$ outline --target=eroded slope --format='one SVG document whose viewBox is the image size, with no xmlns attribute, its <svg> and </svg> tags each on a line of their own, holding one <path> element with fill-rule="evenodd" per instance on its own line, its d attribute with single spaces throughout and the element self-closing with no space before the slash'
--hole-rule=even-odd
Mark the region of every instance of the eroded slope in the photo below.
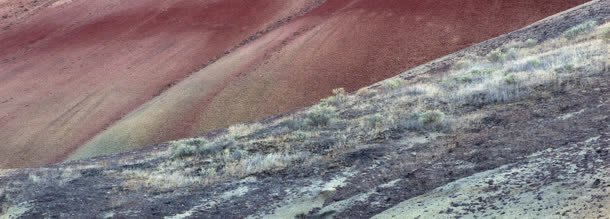
<svg viewBox="0 0 610 219">
<path fill-rule="evenodd" d="M 312 103 L 329 94 L 333 88 L 343 87 L 350 91 L 395 75 L 403 70 L 431 60 L 470 45 L 521 27 L 585 1 L 551 1 L 547 0 L 529 1 L 497 1 L 475 0 L 445 1 L 413 1 L 395 0 L 373 1 L 329 0 L 302 17 L 296 18 L 197 72 L 176 86 L 141 107 L 88 142 L 70 157 L 74 159 L 115 152 L 183 137 L 198 135 L 214 129 L 290 111 Z"/>
<path fill-rule="evenodd" d="M 405 72 L 401 76 L 387 80 L 349 95 L 338 89 L 335 95 L 310 108 L 251 124 L 239 125 L 201 137 L 181 140 L 127 153 L 40 168 L 0 172 L 0 201 L 3 213 L 28 217 L 58 216 L 62 217 L 245 218 L 335 217 L 339 218 L 400 217 L 558 217 L 574 218 L 607 217 L 610 138 L 610 82 L 608 61 L 610 56 L 610 1 L 596 1 L 586 5 Z"/>
</svg>

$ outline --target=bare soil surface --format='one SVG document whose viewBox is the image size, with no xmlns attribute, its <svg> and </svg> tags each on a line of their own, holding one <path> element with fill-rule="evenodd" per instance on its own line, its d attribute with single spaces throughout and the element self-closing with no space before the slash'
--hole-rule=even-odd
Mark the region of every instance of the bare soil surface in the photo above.
<svg viewBox="0 0 610 219">
<path fill-rule="evenodd" d="M 332 88 L 344 87 L 351 91 L 473 44 L 519 28 L 543 18 L 585 2 L 585 0 L 489 1 L 477 0 L 408 2 L 395 0 L 375 1 L 353 1 L 349 0 L 254 1 L 227 0 L 219 1 L 95 1 L 75 0 L 39 1 L 0 1 L 0 98 L 0 139 L 4 139 L 0 167 L 38 166 L 63 160 L 69 156 L 73 159 L 115 152 L 200 134 L 235 123 L 254 120 L 306 106 L 329 94 Z"/>
<path fill-rule="evenodd" d="M 56 2 L 26 17 L 21 17 L 16 25 L 0 32 L 0 136 L 4 141 L 0 167 L 10 167 L 40 165 L 61 160 L 69 153 L 123 116 L 162 92 L 208 62 L 220 56 L 249 37 L 280 20 L 295 14 L 310 4 L 305 1 L 268 1 L 246 2 L 239 0 L 214 1 L 94 1 L 77 0 Z M 189 132 L 179 132 L 183 136 Z M 5 2 L 10 5 L 18 2 Z M 171 139 L 177 136 L 168 134 Z"/>
</svg>

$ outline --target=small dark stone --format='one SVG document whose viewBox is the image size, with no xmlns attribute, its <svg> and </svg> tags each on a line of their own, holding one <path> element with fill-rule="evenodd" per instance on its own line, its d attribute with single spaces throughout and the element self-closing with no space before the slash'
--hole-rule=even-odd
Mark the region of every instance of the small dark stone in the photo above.
<svg viewBox="0 0 610 219">
<path fill-rule="evenodd" d="M 592 184 L 592 186 L 590 187 L 595 188 L 599 188 L 600 184 L 601 184 L 601 180 L 600 179 L 596 179 Z"/>
</svg>

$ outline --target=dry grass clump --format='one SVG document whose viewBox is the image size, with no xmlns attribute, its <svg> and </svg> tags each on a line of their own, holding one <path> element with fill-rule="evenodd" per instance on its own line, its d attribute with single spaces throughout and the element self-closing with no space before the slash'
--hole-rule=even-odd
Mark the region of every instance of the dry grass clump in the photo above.
<svg viewBox="0 0 610 219">
<path fill-rule="evenodd" d="M 270 170 L 281 169 L 286 167 L 294 162 L 304 160 L 308 155 L 307 153 L 299 153 L 295 154 L 285 153 L 273 153 L 265 154 L 257 153 L 249 156 L 247 158 L 240 160 L 240 162 L 234 164 L 228 167 L 227 173 L 241 177 L 252 174 Z"/>
<path fill-rule="evenodd" d="M 228 128 L 229 135 L 233 137 L 234 138 L 239 138 L 248 136 L 263 128 L 262 124 L 256 123 L 252 123 L 254 124 L 242 124 L 234 125 Z"/>
<path fill-rule="evenodd" d="M 28 179 L 30 183 L 41 185 L 60 185 L 62 186 L 79 178 L 82 177 L 81 170 L 76 168 L 68 167 L 63 169 L 44 169 L 34 172 L 28 173 Z"/>
<path fill-rule="evenodd" d="M 405 94 L 403 95 L 414 96 L 436 96 L 439 92 L 440 91 L 438 87 L 430 84 L 415 84 L 417 85 L 413 85 L 405 87 L 402 91 L 398 93 L 400 95 Z"/>
<path fill-rule="evenodd" d="M 344 88 L 337 88 L 332 90 L 333 95 L 329 97 L 322 100 L 320 104 L 334 106 L 338 106 L 344 103 L 348 100 L 348 96 L 347 93 Z"/>
</svg>

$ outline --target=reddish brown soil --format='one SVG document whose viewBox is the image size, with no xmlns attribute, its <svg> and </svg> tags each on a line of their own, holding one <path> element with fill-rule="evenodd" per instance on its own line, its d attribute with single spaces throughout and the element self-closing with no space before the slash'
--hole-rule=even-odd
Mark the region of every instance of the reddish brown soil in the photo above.
<svg viewBox="0 0 610 219">
<path fill-rule="evenodd" d="M 56 160 L 58 156 L 73 150 L 109 125 L 215 57 L 219 56 L 249 36 L 278 20 L 300 10 L 302 1 L 293 1 L 289 4 L 282 0 L 254 1 L 247 2 L 240 0 L 206 1 L 162 1 L 152 0 L 122 1 L 118 0 L 100 1 L 77 0 L 61 5 L 42 9 L 23 22 L 0 33 L 0 138 L 3 142 L 0 167 L 12 167 L 44 164 Z"/>
<path fill-rule="evenodd" d="M 434 59 L 470 45 L 513 30 L 586 1 L 582 0 L 494 0 L 418 1 L 394 0 L 330 0 L 301 17 L 296 18 L 294 14 L 317 5 L 315 0 L 287 1 L 274 0 L 258 1 L 228 0 L 204 1 L 162 1 L 150 0 L 128 1 L 113 0 L 101 1 L 76 0 L 63 4 L 50 4 L 18 19 L 10 20 L 14 23 L 0 32 L 0 137 L 1 141 L 0 167 L 34 166 L 56 161 L 84 144 L 84 154 L 100 154 L 190 136 L 238 122 L 253 120 L 310 104 L 327 95 L 335 87 L 345 87 L 350 91 L 399 73 L 408 68 Z M 222 56 L 227 50 L 232 52 L 186 79 L 187 75 L 209 61 Z"/>
</svg>

